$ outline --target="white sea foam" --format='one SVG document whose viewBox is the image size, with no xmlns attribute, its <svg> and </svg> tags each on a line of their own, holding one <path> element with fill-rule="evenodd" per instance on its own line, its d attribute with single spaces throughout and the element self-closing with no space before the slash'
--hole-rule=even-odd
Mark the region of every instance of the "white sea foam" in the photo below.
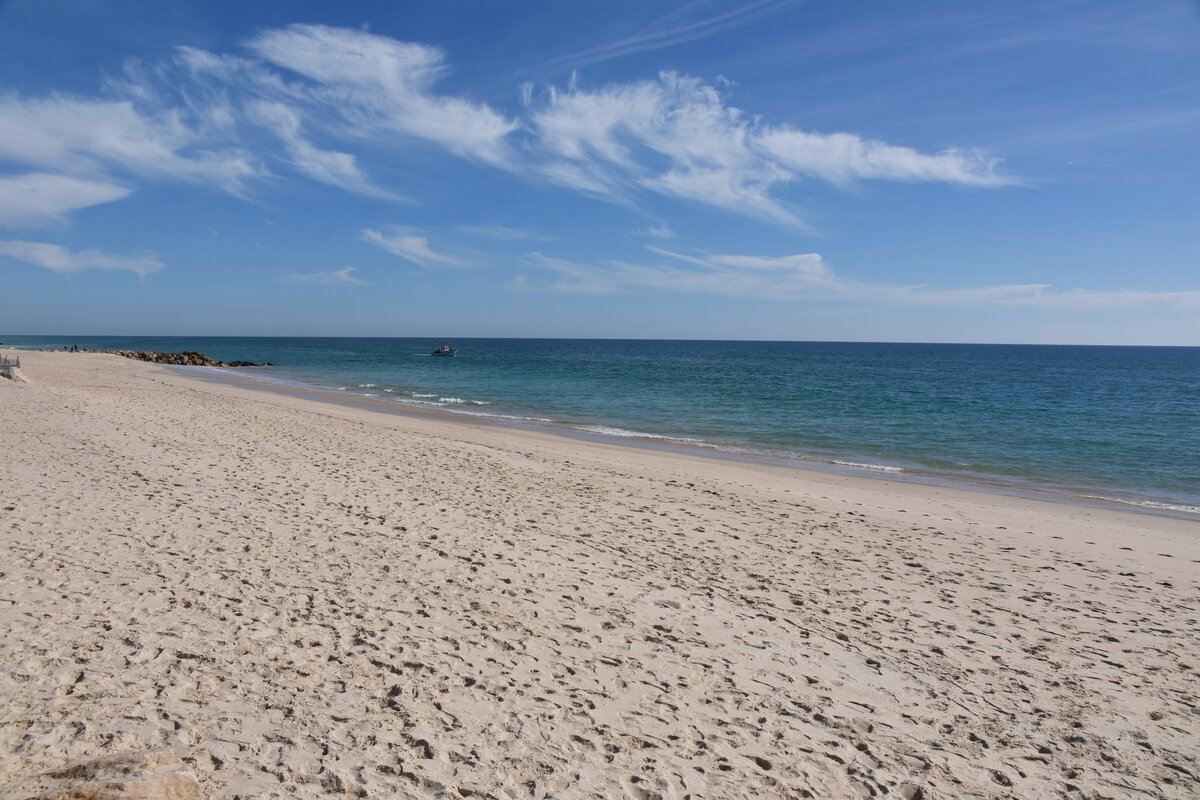
<svg viewBox="0 0 1200 800">
<path fill-rule="evenodd" d="M 377 385 L 373 383 L 361 383 L 357 385 L 360 388 L 373 388 Z"/>
<path fill-rule="evenodd" d="M 393 393 L 394 391 L 395 390 L 388 388 L 386 388 L 382 390 L 386 393 Z"/>
<path fill-rule="evenodd" d="M 429 393 L 418 393 L 414 392 L 410 395 L 415 398 L 432 398 L 437 397 L 437 394 Z"/>
<path fill-rule="evenodd" d="M 398 403 L 437 408 L 440 412 L 522 424 L 536 423 L 540 425 L 547 424 L 554 424 L 555 420 L 550 418 L 507 414 L 449 406 L 435 401 L 395 398 Z"/>
<path fill-rule="evenodd" d="M 452 397 L 439 397 L 438 400 L 442 403 L 446 403 L 461 404 L 465 402 L 462 398 Z"/>
<path fill-rule="evenodd" d="M 831 459 L 831 463 L 839 465 L 876 471 L 895 473 L 899 473 L 903 472 L 903 468 L 894 466 L 869 463 Z"/>
<path fill-rule="evenodd" d="M 549 418 L 502 414 L 491 412 L 486 412 L 452 408 L 443 408 L 443 412 L 494 420 L 500 420 L 523 423 L 553 424 L 555 421 Z"/>
<path fill-rule="evenodd" d="M 1149 500 L 1141 500 L 1088 494 L 1082 496 L 1086 498 L 1158 510 L 1178 512 L 1192 514 L 1200 514 L 1200 506 Z"/>
<path fill-rule="evenodd" d="M 471 404 L 482 406 L 491 405 L 490 401 L 475 400 L 471 400 Z"/>
<path fill-rule="evenodd" d="M 608 436 L 624 438 L 641 438 L 693 444 L 699 444 L 701 440 L 683 437 L 676 437 L 601 425 L 581 425 L 573 427 L 579 430 Z"/>
</svg>

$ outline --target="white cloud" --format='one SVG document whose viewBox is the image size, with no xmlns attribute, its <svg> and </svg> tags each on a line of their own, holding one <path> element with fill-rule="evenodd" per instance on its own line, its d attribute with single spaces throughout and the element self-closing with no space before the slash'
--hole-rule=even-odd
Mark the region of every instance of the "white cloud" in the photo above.
<svg viewBox="0 0 1200 800">
<path fill-rule="evenodd" d="M 569 293 L 608 294 L 634 290 L 646 290 L 739 296 L 785 300 L 816 299 L 875 305 L 974 307 L 991 305 L 1080 310 L 1109 310 L 1133 308 L 1158 308 L 1168 310 L 1200 310 L 1200 291 L 1090 290 L 1086 289 L 1054 290 L 1049 284 L 1033 284 L 954 288 L 876 284 L 846 279 L 836 275 L 817 252 L 775 257 L 740 255 L 690 255 L 651 245 L 646 249 L 663 258 L 649 263 L 636 264 L 623 261 L 612 261 L 596 265 L 579 263 L 532 253 L 525 263 L 556 275 L 544 288 Z"/>
<path fill-rule="evenodd" d="M 838 281 L 818 253 L 809 253 L 778 257 L 739 255 L 728 255 L 690 256 L 653 245 L 646 245 L 647 250 L 679 261 L 683 261 L 710 270 L 721 271 L 726 268 L 752 275 L 766 276 L 765 280 L 772 280 L 783 274 L 810 286 L 837 286 Z"/>
<path fill-rule="evenodd" d="M 331 110 L 339 111 L 352 126 L 402 133 L 436 143 L 458 155 L 503 167 L 511 166 L 513 156 L 505 138 L 519 126 L 484 104 L 434 93 L 433 86 L 445 71 L 444 54 L 436 47 L 400 41 L 362 31 L 316 25 L 295 25 L 264 32 L 250 41 L 247 46 L 265 61 L 295 72 L 315 82 L 320 89 L 313 94 Z"/>
<path fill-rule="evenodd" d="M 635 34 L 595 47 L 565 55 L 543 63 L 534 68 L 540 72 L 556 66 L 569 65 L 577 69 L 585 65 L 599 63 L 616 58 L 699 40 L 754 21 L 787 7 L 790 0 L 759 0 L 737 4 L 735 8 L 704 17 L 694 17 L 692 12 L 709 8 L 707 2 L 682 4 Z"/>
<path fill-rule="evenodd" d="M 809 225 L 770 194 L 772 184 L 783 178 L 756 171 L 742 171 L 732 168 L 691 168 L 669 171 L 657 177 L 643 181 L 642 185 L 662 193 L 754 217 L 759 217 L 809 230 Z"/>
<path fill-rule="evenodd" d="M 38 226 L 62 220 L 66 214 L 79 209 L 119 200 L 129 195 L 132 190 L 116 183 L 45 173 L 28 173 L 30 174 L 0 176 L 0 226 L 15 227 Z"/>
<path fill-rule="evenodd" d="M 765 130 L 755 138 L 756 147 L 788 169 L 837 184 L 847 184 L 860 179 L 880 179 L 902 181 L 934 181 L 979 186 L 1000 186 L 1013 183 L 1012 179 L 996 172 L 1001 160 L 951 149 L 935 154 L 921 153 L 911 148 L 892 145 L 879 141 L 865 140 L 856 135 L 844 133 L 816 134 L 781 127 Z"/>
<path fill-rule="evenodd" d="M 963 306 L 985 304 L 1038 307 L 1084 311 L 1112 310 L 1134 308 L 1158 308 L 1166 310 L 1200 310 L 1200 290 L 1165 291 L 1072 289 L 1068 290 L 1054 290 L 1050 284 L 1026 284 L 976 288 L 940 289 L 924 286 L 895 289 L 896 297 L 914 304 Z"/>
<path fill-rule="evenodd" d="M 671 72 L 662 72 L 658 80 L 610 85 L 594 91 L 575 89 L 562 92 L 551 86 L 543 104 L 530 106 L 531 123 L 543 151 L 552 161 L 542 173 L 562 184 L 612 194 L 643 188 L 727 209 L 798 225 L 801 220 L 769 194 L 773 184 L 789 180 L 791 174 L 755 153 L 747 144 L 754 128 L 738 109 L 725 106 L 716 90 L 697 79 Z"/>
<path fill-rule="evenodd" d="M 506 139 L 519 125 L 483 104 L 436 93 L 432 86 L 444 71 L 444 56 L 438 48 L 398 41 L 358 31 L 309 25 L 297 25 L 261 33 L 247 44 L 260 60 L 180 47 L 173 59 L 160 63 L 130 62 L 123 77 L 106 81 L 104 97 L 77 97 L 55 94 L 34 98 L 0 93 L 0 160 L 113 187 L 129 179 L 191 181 L 243 196 L 250 181 L 271 176 L 266 164 L 274 161 L 320 182 L 365 195 L 397 200 L 395 195 L 378 187 L 359 165 L 358 154 L 322 143 L 330 137 L 390 150 L 394 157 L 397 134 L 432 142 L 461 157 L 509 169 L 516 158 Z M 9 214 L 10 219 L 41 218 L 73 210 L 60 203 L 58 212 L 23 215 Z M 278 69 L 293 71 L 299 78 L 286 79 Z"/>
<path fill-rule="evenodd" d="M 285 145 L 291 165 L 314 180 L 360 194 L 384 198 L 395 199 L 393 195 L 375 186 L 358 166 L 355 156 L 344 152 L 322 149 L 314 145 L 302 135 L 300 115 L 296 110 L 281 102 L 257 101 L 249 105 L 249 115 L 274 131 Z"/>
<path fill-rule="evenodd" d="M 394 227 L 389 235 L 369 228 L 362 232 L 364 240 L 420 266 L 466 266 L 470 264 L 469 260 L 436 252 L 430 246 L 427 238 L 408 228 Z"/>
<path fill-rule="evenodd" d="M 27 165 L 72 174 L 77 177 L 95 177 L 113 169 L 135 175 L 209 183 L 232 192 L 240 192 L 245 180 L 261 172 L 248 154 L 239 148 L 220 147 L 197 136 L 180 109 L 139 110 L 131 100 L 101 100 L 54 95 L 38 99 L 22 99 L 10 94 L 0 97 L 0 158 Z"/>
<path fill-rule="evenodd" d="M 352 274 L 357 270 L 352 267 L 347 267 L 336 270 L 320 272 L 304 273 L 289 273 L 279 276 L 280 281 L 290 283 L 316 284 L 327 285 L 364 285 L 363 281 Z"/>
<path fill-rule="evenodd" d="M 858 180 L 934 181 L 989 188 L 1013 182 L 998 171 L 999 160 L 968 150 L 924 151 L 844 133 L 818 134 L 766 122 L 727 103 L 720 90 L 695 77 L 664 70 L 657 78 L 582 89 L 574 78 L 563 91 L 551 86 L 535 98 L 532 87 L 522 87 L 523 113 L 513 119 L 484 103 L 437 90 L 449 67 L 441 49 L 351 29 L 299 24 L 261 32 L 246 43 L 250 57 L 181 47 L 169 61 L 129 63 L 123 78 L 107 80 L 103 96 L 90 98 L 54 94 L 34 99 L 0 93 L 0 161 L 115 187 L 133 179 L 187 181 L 244 196 L 253 183 L 288 170 L 351 192 L 384 199 L 399 199 L 373 180 L 366 165 L 374 158 L 393 166 L 406 160 L 421 141 L 476 163 L 533 177 L 631 206 L 648 192 L 803 229 L 804 217 L 786 200 L 786 187 L 807 178 L 843 186 Z M 662 29 L 666 41 L 742 20 L 742 10 L 696 20 L 693 9 Z"/>
<path fill-rule="evenodd" d="M 470 225 L 462 224 L 457 226 L 457 230 L 469 234 L 504 241 L 536 240 L 541 241 L 548 241 L 556 238 L 527 230 L 518 229 L 496 224 L 486 225 Z"/>
<path fill-rule="evenodd" d="M 637 235 L 649 238 L 664 240 L 670 240 L 676 238 L 676 233 L 667 224 L 661 224 L 642 229 L 636 232 Z"/>
<path fill-rule="evenodd" d="M 546 160 L 539 172 L 562 185 L 609 196 L 619 196 L 646 189 L 739 213 L 803 227 L 803 219 L 779 197 L 779 188 L 803 176 L 845 185 L 856 180 L 938 181 L 976 186 L 1000 186 L 1013 181 L 997 172 L 999 160 L 954 149 L 932 154 L 844 133 L 820 134 L 798 131 L 786 126 L 771 127 L 725 103 L 719 91 L 696 78 L 666 70 L 654 81 L 608 85 L 591 91 L 573 85 L 563 92 L 551 86 L 539 103 L 527 87 L 526 101 L 536 142 Z"/>
<path fill-rule="evenodd" d="M 571 294 L 614 294 L 630 287 L 622 283 L 614 270 L 582 264 L 533 252 L 524 259 L 527 265 L 557 274 L 558 278 L 549 284 L 541 285 L 544 289 Z M 523 287 L 534 287 L 539 286 L 523 275 L 518 275 L 515 280 L 516 285 Z"/>
<path fill-rule="evenodd" d="M 667 258 L 646 265 L 614 260 L 598 267 L 532 254 L 527 260 L 531 265 L 543 267 L 557 274 L 558 278 L 549 288 L 572 293 L 614 293 L 631 290 L 646 289 L 663 291 L 771 298 L 798 298 L 818 292 L 840 291 L 841 285 L 817 253 L 800 254 L 778 258 L 730 255 L 690 256 L 649 245 L 647 250 Z"/>
<path fill-rule="evenodd" d="M 97 250 L 89 250 L 74 252 L 64 247 L 52 244 L 23 241 L 8 240 L 0 242 L 0 255 L 31 264 L 62 274 L 68 274 L 90 269 L 131 271 L 142 277 L 163 267 L 163 263 L 155 257 L 149 255 L 134 257 L 110 255 Z"/>
</svg>

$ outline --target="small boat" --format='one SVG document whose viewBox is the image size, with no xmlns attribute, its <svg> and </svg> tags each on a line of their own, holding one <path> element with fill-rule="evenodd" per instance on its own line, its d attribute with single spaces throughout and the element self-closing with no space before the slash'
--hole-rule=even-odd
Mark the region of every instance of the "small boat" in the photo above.
<svg viewBox="0 0 1200 800">
<path fill-rule="evenodd" d="M 450 357 L 456 355 L 456 348 L 450 344 L 443 344 L 435 343 L 434 349 L 432 350 L 431 355 L 434 356 Z"/>
</svg>

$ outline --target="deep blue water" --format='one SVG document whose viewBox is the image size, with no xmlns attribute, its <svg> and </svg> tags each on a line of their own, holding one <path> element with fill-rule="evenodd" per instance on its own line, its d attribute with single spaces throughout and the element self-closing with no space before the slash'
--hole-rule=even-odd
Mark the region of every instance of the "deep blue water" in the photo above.
<svg viewBox="0 0 1200 800">
<path fill-rule="evenodd" d="M 505 416 L 585 429 L 604 435 L 675 439 L 733 450 L 809 460 L 864 465 L 877 472 L 901 471 L 914 475 L 1098 496 L 1200 512 L 1200 348 L 832 343 L 485 339 L 454 340 L 460 351 L 455 358 L 431 358 L 429 339 L 130 337 L 0 337 L 5 346 L 40 347 L 74 344 L 87 347 L 201 351 L 216 358 L 270 361 L 277 366 L 242 374 L 467 413 Z"/>
</svg>

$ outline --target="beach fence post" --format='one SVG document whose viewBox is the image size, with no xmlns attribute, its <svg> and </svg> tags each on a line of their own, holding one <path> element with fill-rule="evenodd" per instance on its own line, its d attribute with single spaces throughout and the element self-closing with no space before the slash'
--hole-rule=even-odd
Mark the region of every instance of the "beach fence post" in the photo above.
<svg viewBox="0 0 1200 800">
<path fill-rule="evenodd" d="M 5 354 L 0 356 L 0 376 L 11 379 L 15 378 L 17 371 L 21 367 L 19 356 L 14 359 Z"/>
</svg>

